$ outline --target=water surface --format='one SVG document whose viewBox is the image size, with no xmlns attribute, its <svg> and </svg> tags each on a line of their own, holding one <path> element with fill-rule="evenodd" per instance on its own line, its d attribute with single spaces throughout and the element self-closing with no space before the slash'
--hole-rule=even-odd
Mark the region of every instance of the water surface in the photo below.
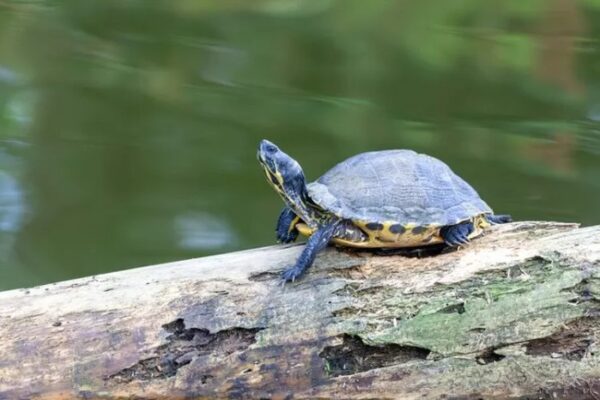
<svg viewBox="0 0 600 400">
<path fill-rule="evenodd" d="M 439 157 L 473 185 L 495 210 L 518 218 L 575 221 L 587 225 L 600 223 L 600 5 L 597 1 L 554 0 L 489 2 L 475 1 L 437 1 L 401 2 L 350 0 L 292 1 L 181 1 L 66 0 L 60 1 L 0 1 L 0 290 L 33 285 L 139 266 L 272 244 L 281 201 L 266 184 L 254 156 L 259 139 L 268 138 L 298 159 L 310 180 L 350 155 L 374 149 L 409 148 Z"/>
</svg>

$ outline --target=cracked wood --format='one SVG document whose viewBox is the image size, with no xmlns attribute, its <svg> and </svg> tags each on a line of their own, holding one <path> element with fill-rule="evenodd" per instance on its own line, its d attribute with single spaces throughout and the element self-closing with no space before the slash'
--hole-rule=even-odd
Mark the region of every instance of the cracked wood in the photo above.
<svg viewBox="0 0 600 400">
<path fill-rule="evenodd" d="M 579 228 L 575 225 L 545 222 L 523 222 L 497 226 L 462 250 L 440 254 L 424 252 L 388 256 L 330 248 L 318 257 L 313 267 L 300 281 L 281 288 L 277 274 L 297 258 L 302 246 L 278 246 L 136 269 L 21 290 L 0 293 L 0 398 L 137 397 L 146 398 L 200 397 L 331 398 L 437 398 L 443 395 L 465 398 L 597 398 L 600 392 L 600 227 Z"/>
</svg>

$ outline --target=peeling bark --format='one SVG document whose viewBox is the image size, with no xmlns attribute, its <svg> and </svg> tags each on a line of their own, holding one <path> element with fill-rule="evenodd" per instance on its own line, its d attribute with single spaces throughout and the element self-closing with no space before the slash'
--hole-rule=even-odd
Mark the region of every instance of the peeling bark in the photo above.
<svg viewBox="0 0 600 400">
<path fill-rule="evenodd" d="M 281 287 L 277 275 L 301 252 L 301 245 L 272 247 L 136 269 L 21 290 L 0 293 L 0 399 L 93 397 L 182 398 L 188 397 L 279 398 L 600 398 L 600 226 L 580 229 L 574 224 L 522 222 L 497 226 L 465 248 L 454 252 L 383 255 L 330 248 L 319 256 L 313 267 L 300 281 Z"/>
</svg>

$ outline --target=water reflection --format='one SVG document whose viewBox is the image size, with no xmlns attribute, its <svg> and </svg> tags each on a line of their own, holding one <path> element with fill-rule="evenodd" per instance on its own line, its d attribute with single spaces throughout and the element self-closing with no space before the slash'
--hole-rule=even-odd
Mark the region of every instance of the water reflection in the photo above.
<svg viewBox="0 0 600 400">
<path fill-rule="evenodd" d="M 5 173 L 0 172 L 0 232 L 16 232 L 20 228 L 23 214 L 24 205 L 23 196 L 18 183 L 16 179 Z"/>
<path fill-rule="evenodd" d="M 237 238 L 225 221 L 218 219 L 210 214 L 200 213 L 188 213 L 188 214 L 177 216 L 174 222 L 174 228 L 176 233 L 179 237 L 178 244 L 181 249 L 190 250 L 194 250 L 209 251 L 234 245 L 238 242 Z"/>
<path fill-rule="evenodd" d="M 8 68 L 0 65 L 0 81 L 4 84 L 9 84 L 7 85 L 16 84 L 17 82 L 17 76 L 15 72 Z"/>
<path fill-rule="evenodd" d="M 275 141 L 301 162 L 311 180 L 339 161 L 358 152 L 387 148 L 411 148 L 439 157 L 469 181 L 494 208 L 520 219 L 555 219 L 600 224 L 600 130 L 598 119 L 598 4 L 588 1 L 563 0 L 497 3 L 432 1 L 402 2 L 347 0 L 312 2 L 284 1 L 229 2 L 159 1 L 144 3 L 102 0 L 84 2 L 67 0 L 52 3 L 8 1 L 0 4 L 0 226 L 10 228 L 0 231 L 0 290 L 130 267 L 269 244 L 281 203 L 265 182 L 255 159 L 255 146 L 262 137 Z"/>
</svg>

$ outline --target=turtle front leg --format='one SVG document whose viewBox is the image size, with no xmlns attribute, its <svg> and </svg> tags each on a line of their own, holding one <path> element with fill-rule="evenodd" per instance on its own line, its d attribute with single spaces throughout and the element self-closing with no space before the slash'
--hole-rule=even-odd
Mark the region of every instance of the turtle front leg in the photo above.
<svg viewBox="0 0 600 400">
<path fill-rule="evenodd" d="M 474 227 L 472 222 L 468 221 L 453 225 L 445 226 L 440 229 L 440 235 L 448 246 L 455 247 L 469 242 L 468 236 L 474 231 Z"/>
<path fill-rule="evenodd" d="M 297 260 L 295 265 L 283 271 L 281 275 L 283 281 L 286 282 L 293 281 L 302 275 L 312 264 L 318 252 L 325 248 L 336 232 L 336 228 L 340 225 L 340 221 L 334 221 L 320 228 L 311 235 L 308 240 L 305 247 Z"/>
<path fill-rule="evenodd" d="M 298 236 L 298 232 L 295 228 L 295 225 L 299 222 L 299 217 L 295 214 L 291 208 L 286 206 L 283 209 L 279 217 L 276 228 L 276 234 L 278 242 L 283 243 L 289 243 L 295 241 Z"/>
</svg>

